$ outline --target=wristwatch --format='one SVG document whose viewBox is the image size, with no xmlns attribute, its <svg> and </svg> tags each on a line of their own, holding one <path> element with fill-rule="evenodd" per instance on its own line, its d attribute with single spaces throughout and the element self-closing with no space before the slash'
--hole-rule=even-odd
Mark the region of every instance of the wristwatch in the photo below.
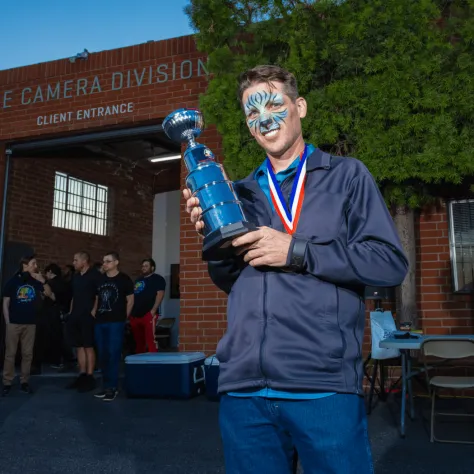
<svg viewBox="0 0 474 474">
<path fill-rule="evenodd" d="M 295 238 L 293 237 L 291 246 L 290 247 L 290 256 L 288 264 L 289 269 L 294 272 L 301 272 L 304 268 L 304 259 L 307 245 L 307 241 L 302 239 Z"/>
</svg>

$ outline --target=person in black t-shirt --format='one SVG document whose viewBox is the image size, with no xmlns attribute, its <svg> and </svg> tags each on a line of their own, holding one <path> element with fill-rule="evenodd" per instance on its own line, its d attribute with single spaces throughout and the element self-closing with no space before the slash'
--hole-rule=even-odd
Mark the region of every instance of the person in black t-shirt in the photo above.
<svg viewBox="0 0 474 474">
<path fill-rule="evenodd" d="M 71 301 L 71 292 L 68 284 L 62 276 L 60 267 L 56 264 L 52 263 L 47 266 L 44 271 L 51 292 L 45 294 L 44 309 L 45 319 L 47 326 L 47 340 L 48 354 L 53 368 L 62 369 L 64 365 L 72 362 L 73 356 L 70 346 L 66 343 L 64 327 L 64 316 L 69 312 Z"/>
<path fill-rule="evenodd" d="M 34 256 L 28 256 L 21 259 L 19 272 L 13 278 L 8 281 L 4 290 L 3 305 L 3 310 L 6 326 L 5 344 L 6 346 L 3 373 L 3 396 L 7 395 L 10 391 L 12 383 L 15 377 L 15 359 L 19 341 L 21 344 L 22 359 L 21 364 L 21 392 L 32 393 L 29 382 L 34 345 L 38 312 L 42 304 L 43 292 L 51 291 L 44 283 L 44 277 L 37 273 L 37 264 Z"/>
<path fill-rule="evenodd" d="M 114 400 L 117 394 L 119 372 L 123 343 L 125 323 L 131 312 L 134 302 L 134 290 L 133 283 L 129 276 L 119 271 L 119 255 L 115 252 L 111 252 L 103 257 L 103 267 L 105 272 L 100 281 L 98 288 L 98 299 L 97 322 L 95 329 L 95 335 L 98 352 L 99 362 L 103 377 L 103 389 L 94 395 L 98 398 L 102 398 L 105 402 Z"/>
<path fill-rule="evenodd" d="M 136 348 L 136 353 L 145 353 L 148 347 L 148 352 L 156 352 L 157 348 L 155 343 L 154 336 L 156 321 L 160 316 L 160 306 L 164 297 L 166 285 L 165 279 L 162 276 L 155 273 L 156 265 L 153 259 L 149 258 L 142 261 L 142 276 L 136 280 L 134 289 L 135 301 L 130 320 L 132 333 L 135 340 Z"/>
<path fill-rule="evenodd" d="M 73 263 L 76 271 L 72 279 L 73 298 L 71 304 L 70 314 L 67 320 L 67 332 L 69 341 L 72 346 L 77 348 L 77 356 L 80 372 L 78 377 L 70 384 L 65 388 L 72 389 L 76 389 L 81 392 L 86 392 L 95 389 L 94 371 L 95 367 L 94 332 L 95 321 L 97 306 L 97 289 L 101 274 L 90 266 L 90 255 L 86 252 L 82 251 L 75 254 Z"/>
</svg>

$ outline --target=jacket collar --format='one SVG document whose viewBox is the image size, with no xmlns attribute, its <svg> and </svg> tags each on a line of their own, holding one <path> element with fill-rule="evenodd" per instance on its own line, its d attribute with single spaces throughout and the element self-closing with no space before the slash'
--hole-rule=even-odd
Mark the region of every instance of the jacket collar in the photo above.
<svg viewBox="0 0 474 474">
<path fill-rule="evenodd" d="M 318 169 L 322 169 L 329 170 L 331 167 L 331 155 L 323 151 L 318 148 L 316 148 L 314 152 L 307 158 L 307 165 L 306 167 L 307 171 L 310 171 Z"/>
<path fill-rule="evenodd" d="M 307 157 L 307 163 L 306 167 L 307 171 L 312 171 L 318 169 L 322 169 L 329 170 L 331 167 L 331 155 L 327 153 L 322 151 L 318 147 Z M 247 185 L 254 180 L 256 184 L 255 175 L 255 169 L 248 176 L 237 182 L 240 183 Z"/>
</svg>

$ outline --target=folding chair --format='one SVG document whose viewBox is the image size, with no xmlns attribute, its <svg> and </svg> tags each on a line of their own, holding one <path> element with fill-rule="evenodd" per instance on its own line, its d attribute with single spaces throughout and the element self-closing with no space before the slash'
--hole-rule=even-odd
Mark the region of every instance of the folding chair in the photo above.
<svg viewBox="0 0 474 474">
<path fill-rule="evenodd" d="M 381 401 L 387 401 L 387 394 L 385 386 L 385 360 L 399 357 L 401 352 L 397 349 L 384 349 L 379 346 L 380 342 L 393 334 L 397 328 L 391 312 L 378 306 L 375 310 L 370 312 L 371 336 L 372 349 L 364 364 L 364 372 L 370 383 L 370 387 L 367 411 L 367 414 L 370 415 L 372 410 L 373 394 L 377 393 Z M 373 361 L 373 367 L 372 376 L 368 372 L 367 366 L 371 360 Z M 375 387 L 378 370 L 380 374 L 379 380 L 380 382 L 379 390 Z"/>
<path fill-rule="evenodd" d="M 463 441 L 440 439 L 436 438 L 434 430 L 436 415 L 474 417 L 474 414 L 464 413 L 443 413 L 435 411 L 436 390 L 440 388 L 447 388 L 455 390 L 474 388 L 474 377 L 470 376 L 435 376 L 430 379 L 428 371 L 430 367 L 427 364 L 426 357 L 433 357 L 446 360 L 457 360 L 469 357 L 474 356 L 474 339 L 461 337 L 454 339 L 431 338 L 427 337 L 422 343 L 420 348 L 423 358 L 428 385 L 428 389 L 431 395 L 431 417 L 430 440 L 433 444 L 434 441 L 445 443 L 468 444 L 474 444 L 474 441 Z M 453 365 L 448 368 L 455 368 Z"/>
<path fill-rule="evenodd" d="M 158 320 L 157 324 L 155 328 L 155 342 L 157 346 L 157 349 L 169 349 L 171 342 L 171 331 L 176 321 L 175 318 L 162 318 L 164 319 Z"/>
</svg>

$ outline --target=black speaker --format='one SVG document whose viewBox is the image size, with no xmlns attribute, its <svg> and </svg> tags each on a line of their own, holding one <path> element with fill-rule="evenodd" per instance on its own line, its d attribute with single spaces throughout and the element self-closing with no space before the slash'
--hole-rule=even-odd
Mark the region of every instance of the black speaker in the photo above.
<svg viewBox="0 0 474 474">
<path fill-rule="evenodd" d="M 381 287 L 367 286 L 365 290 L 365 300 L 395 300 L 395 287 Z"/>
</svg>

